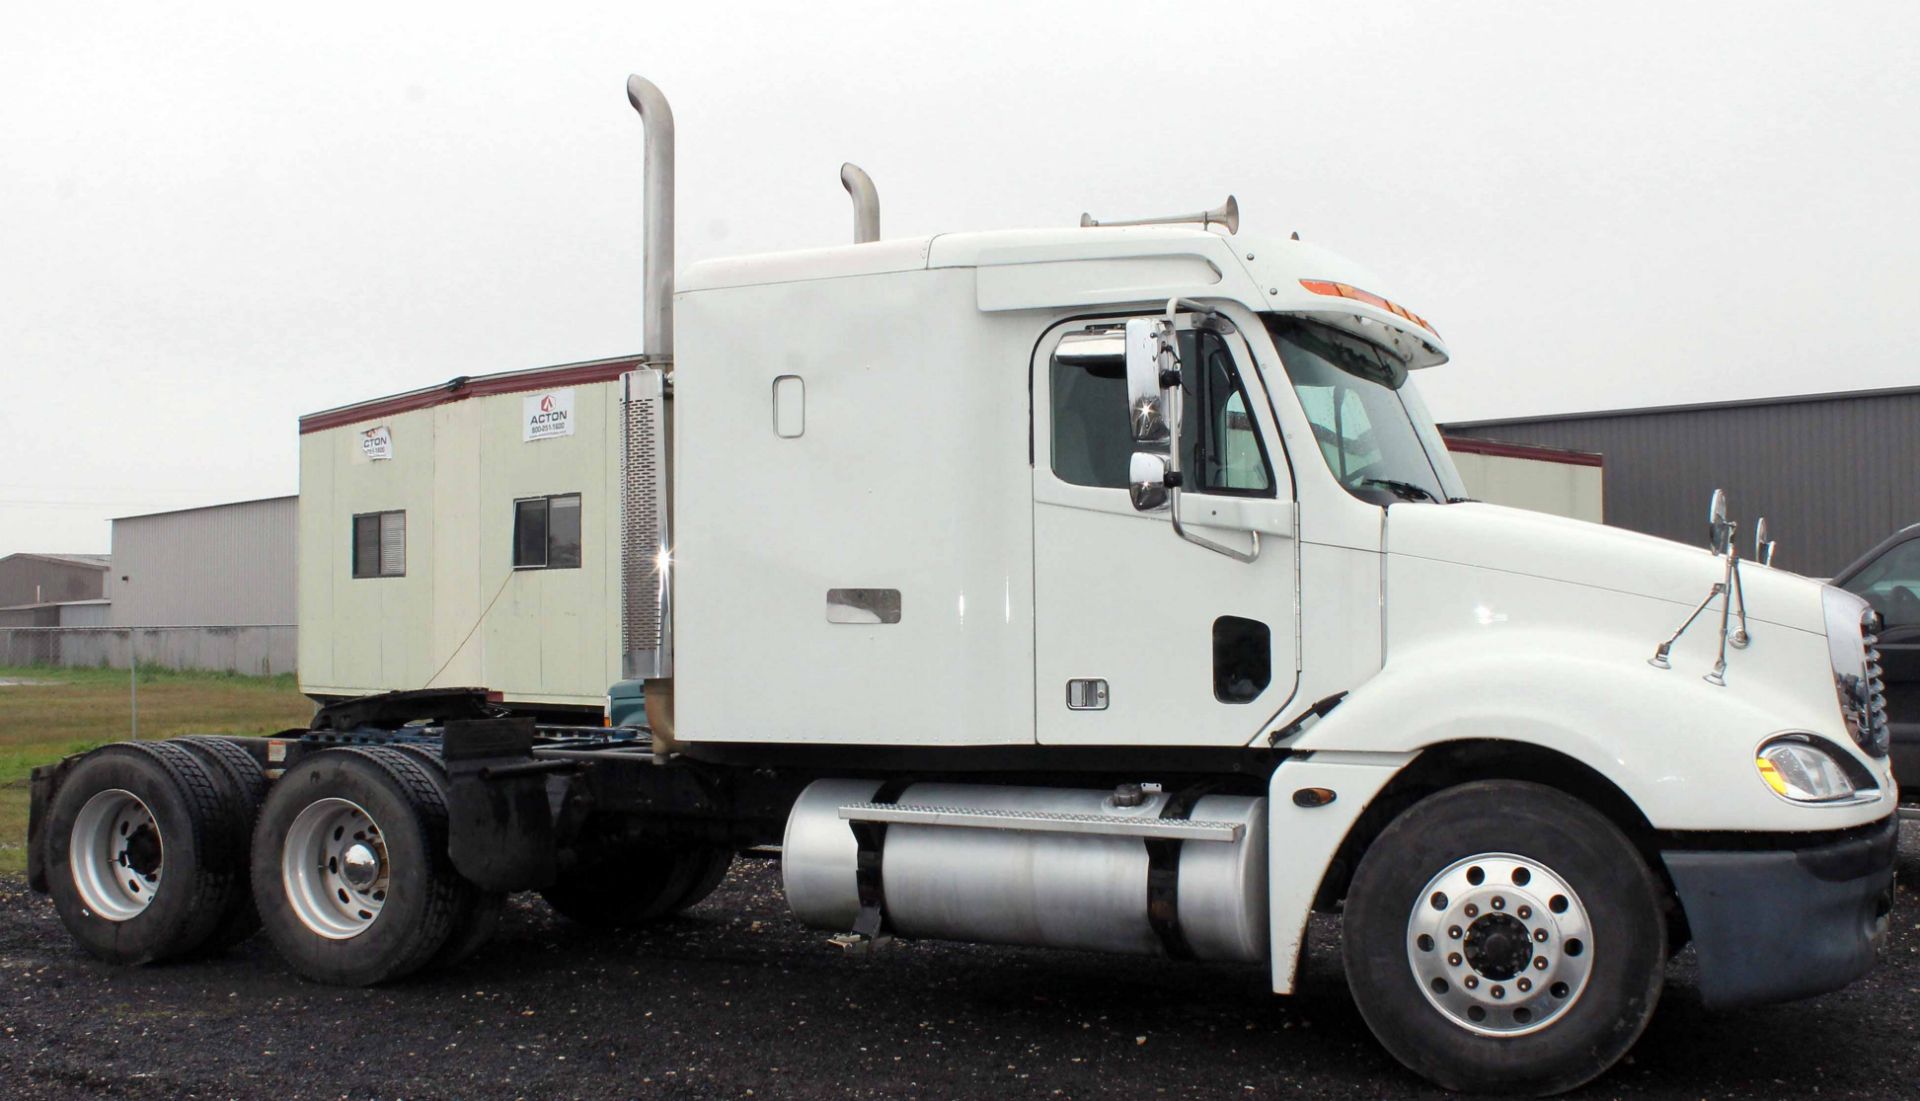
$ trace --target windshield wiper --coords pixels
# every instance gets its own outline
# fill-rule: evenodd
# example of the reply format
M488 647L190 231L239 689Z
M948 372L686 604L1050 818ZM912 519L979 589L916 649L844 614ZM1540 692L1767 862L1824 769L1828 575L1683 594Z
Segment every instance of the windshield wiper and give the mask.
M1403 500L1437 502L1435 495L1421 486L1405 481L1389 479L1368 478L1362 480L1361 484L1384 488Z

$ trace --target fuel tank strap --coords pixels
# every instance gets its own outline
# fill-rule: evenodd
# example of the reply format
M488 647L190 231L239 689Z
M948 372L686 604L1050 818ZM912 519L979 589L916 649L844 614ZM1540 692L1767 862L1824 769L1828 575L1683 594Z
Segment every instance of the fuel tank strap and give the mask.
M1147 914L1150 925L1160 940L1168 956L1175 959L1192 959L1194 954L1178 922L1178 880L1180 859L1185 838L1175 835L1146 838L1144 842L1148 856L1147 889ZM1161 808L1160 819L1166 821L1186 820L1199 799L1211 790L1212 784L1202 783L1172 794Z
M852 931L870 940L888 932L882 873L882 861L887 822L878 820L849 820L849 826L856 840L857 848L855 875L859 909ZM893 780L882 784L869 799L869 805L885 806L894 804L911 783L904 780Z

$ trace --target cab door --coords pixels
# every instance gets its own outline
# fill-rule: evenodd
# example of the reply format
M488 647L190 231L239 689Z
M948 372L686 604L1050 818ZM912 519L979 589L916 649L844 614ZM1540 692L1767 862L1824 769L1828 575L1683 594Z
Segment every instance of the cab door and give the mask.
M1239 331L1224 321L1182 331L1179 341L1183 395L1179 520L1192 541L1177 534L1168 510L1137 512L1127 487L1132 446L1124 366L1123 319L1066 323L1040 342L1033 367L1036 737L1042 744L1238 746L1257 738L1294 694L1297 670L1298 578L1293 484L1264 389Z

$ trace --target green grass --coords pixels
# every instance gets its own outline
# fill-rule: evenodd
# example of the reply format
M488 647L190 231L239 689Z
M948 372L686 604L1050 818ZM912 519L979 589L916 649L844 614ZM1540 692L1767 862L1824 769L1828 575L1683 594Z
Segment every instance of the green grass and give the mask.
M0 876L24 873L28 802L28 777L32 768L109 742L127 739L131 733L128 673L124 670L0 666L0 680L19 679L48 683L0 687ZM189 733L263 734L307 726L314 706L300 694L294 676L261 677L142 669L138 683L138 733L141 740L157 740Z

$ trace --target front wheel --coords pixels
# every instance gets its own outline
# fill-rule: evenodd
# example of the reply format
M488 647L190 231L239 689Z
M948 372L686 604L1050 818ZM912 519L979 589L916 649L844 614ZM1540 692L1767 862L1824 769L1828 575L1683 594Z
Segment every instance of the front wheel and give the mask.
M1353 997L1374 1035L1400 1062L1441 1086L1468 1092L1547 1095L1572 1089L1603 1073L1631 1047L1651 1017L1663 986L1667 939L1659 886L1635 846L1613 823L1586 804L1552 788L1524 782L1490 781L1461 785L1428 797L1395 819L1368 848L1349 889L1344 921L1344 961Z

